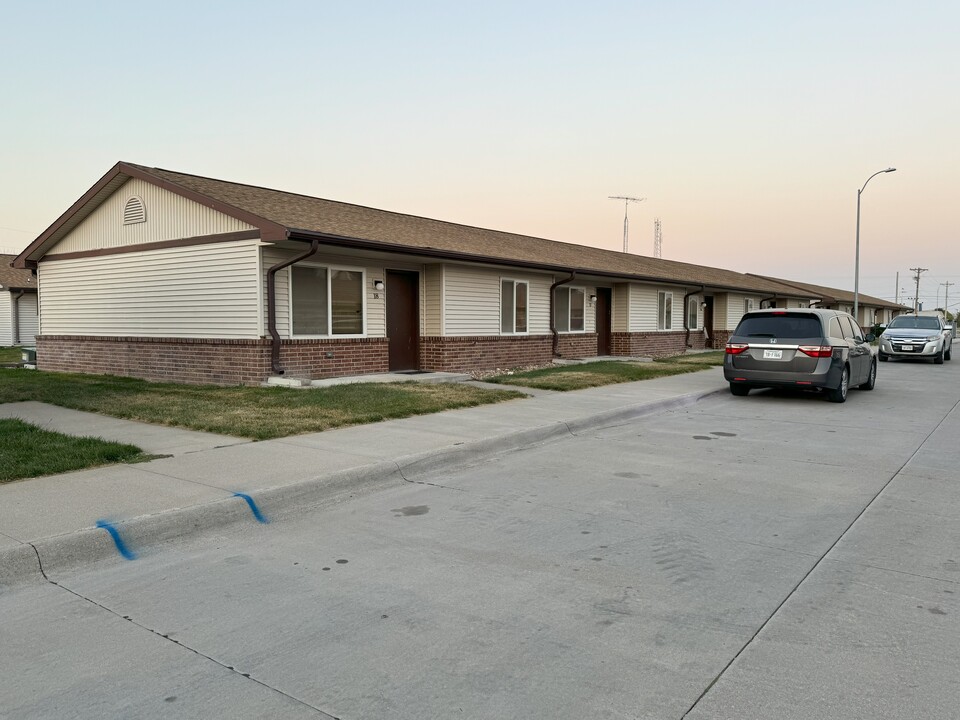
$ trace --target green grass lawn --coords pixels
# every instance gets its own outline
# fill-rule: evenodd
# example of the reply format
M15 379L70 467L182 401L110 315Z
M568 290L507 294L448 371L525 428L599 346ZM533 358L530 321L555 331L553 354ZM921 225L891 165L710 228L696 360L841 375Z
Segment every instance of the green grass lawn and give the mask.
M48 431L15 419L0 419L0 484L15 480L73 471L108 464L149 459L139 448L131 445L105 441L90 437L74 437Z
M0 368L0 403L33 400L116 417L261 440L319 431L342 426L360 424L504 401L525 396L515 391L492 391L461 384L394 383L384 384L349 384L309 389L201 386L151 382L130 378L17 370Z
M631 382L698 371L722 364L724 352L718 351L662 358L654 362L634 362L602 361L584 364L557 366L489 378L488 382L560 391L570 391L618 383Z
M21 347L0 347L0 365L4 364L17 363L21 361Z

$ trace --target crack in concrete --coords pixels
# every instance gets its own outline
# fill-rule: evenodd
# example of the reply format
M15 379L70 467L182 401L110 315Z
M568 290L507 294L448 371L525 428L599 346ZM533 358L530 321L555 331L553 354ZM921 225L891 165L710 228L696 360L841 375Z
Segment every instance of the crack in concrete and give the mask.
M156 636L172 643L228 671L253 682L268 690L295 702L316 712L322 717L332 720L341 720L336 716L328 713L319 708L277 688L247 673L242 672L194 648L159 631L139 623L130 616L122 615L101 603L54 580L47 575L43 567L42 560L39 552L33 543L27 543L32 547L36 555L41 575L50 584L114 616Z

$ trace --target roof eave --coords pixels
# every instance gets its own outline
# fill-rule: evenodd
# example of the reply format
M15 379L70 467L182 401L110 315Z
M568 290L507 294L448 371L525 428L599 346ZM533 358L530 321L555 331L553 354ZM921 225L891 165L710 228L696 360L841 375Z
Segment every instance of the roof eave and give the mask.
M769 292L770 288L756 288L752 289L723 284L711 283L696 279L669 279L653 275L618 273L590 268L548 263L542 263L469 253L465 253L421 246L400 246L390 243L314 231L298 228L288 228L289 240L310 241L316 238L328 244L344 247L396 253L404 253L429 257L539 270L543 271L568 273L575 271L580 275L590 275L625 280L650 282L687 287L701 285L713 289L728 290L744 292ZM782 293L786 296L804 297L800 294Z

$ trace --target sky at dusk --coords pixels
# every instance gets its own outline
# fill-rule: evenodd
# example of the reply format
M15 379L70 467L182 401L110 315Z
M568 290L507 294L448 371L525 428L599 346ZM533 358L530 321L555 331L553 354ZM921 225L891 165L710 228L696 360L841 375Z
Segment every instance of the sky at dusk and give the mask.
M950 282L950 306L960 307L960 141L960 42L960 2L703 2L362 2L251 2L38 2L5 4L0 46L0 252L19 252L119 160L456 222L616 250L622 249L624 206L612 194L647 198L630 206L630 252L653 255L654 218L661 219L664 258L853 289L857 191L872 173L894 165L898 171L874 177L862 194L860 291L893 300L899 286L910 305L915 287L910 268L923 267L919 295L931 308Z

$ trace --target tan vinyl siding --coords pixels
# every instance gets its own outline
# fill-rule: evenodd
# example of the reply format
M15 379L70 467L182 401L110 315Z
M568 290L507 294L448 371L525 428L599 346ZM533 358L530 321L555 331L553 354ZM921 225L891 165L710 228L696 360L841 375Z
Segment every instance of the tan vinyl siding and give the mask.
M728 296L727 316L726 321L727 325L726 329L732 330L736 328L744 312L745 299L753 299L753 309L756 310L760 309L761 296L757 295L748 295L731 293Z
M649 285L631 284L630 297L630 317L629 332L643 332L656 331L658 327L658 292L662 289ZM676 292L666 288L666 292L674 292L674 308L676 304ZM673 329L676 329L676 313L674 309L674 316Z
M443 331L443 299L444 265L429 265L424 268L423 279L423 298L424 334L428 336L441 336Z
M13 330L13 319L12 296L7 290L0 288L0 347L13 345L14 341L12 336Z
M19 337L14 339L20 344L25 345L33 345L35 342L35 337L39 331L38 300L38 295L35 293L27 293L20 297L17 302L18 322L18 331Z
M233 243L221 243L55 261L41 261L38 275L43 308L43 333L47 335L87 335L161 337L257 338L258 240Z
M444 336L500 335L500 273L494 270L454 265L445 266L444 277L445 308L444 327Z
M52 249L47 252L54 254L111 248L256 229L250 225L139 179L130 179ZM147 221L126 225L122 224L124 207L130 196L139 196L143 201Z
M500 335L500 297L501 279L528 282L528 335L550 333L550 309L549 290L553 280L552 276L490 268L455 265L446 265L444 272L444 336Z
M614 284L612 295L612 332L629 332L630 284L625 283Z

